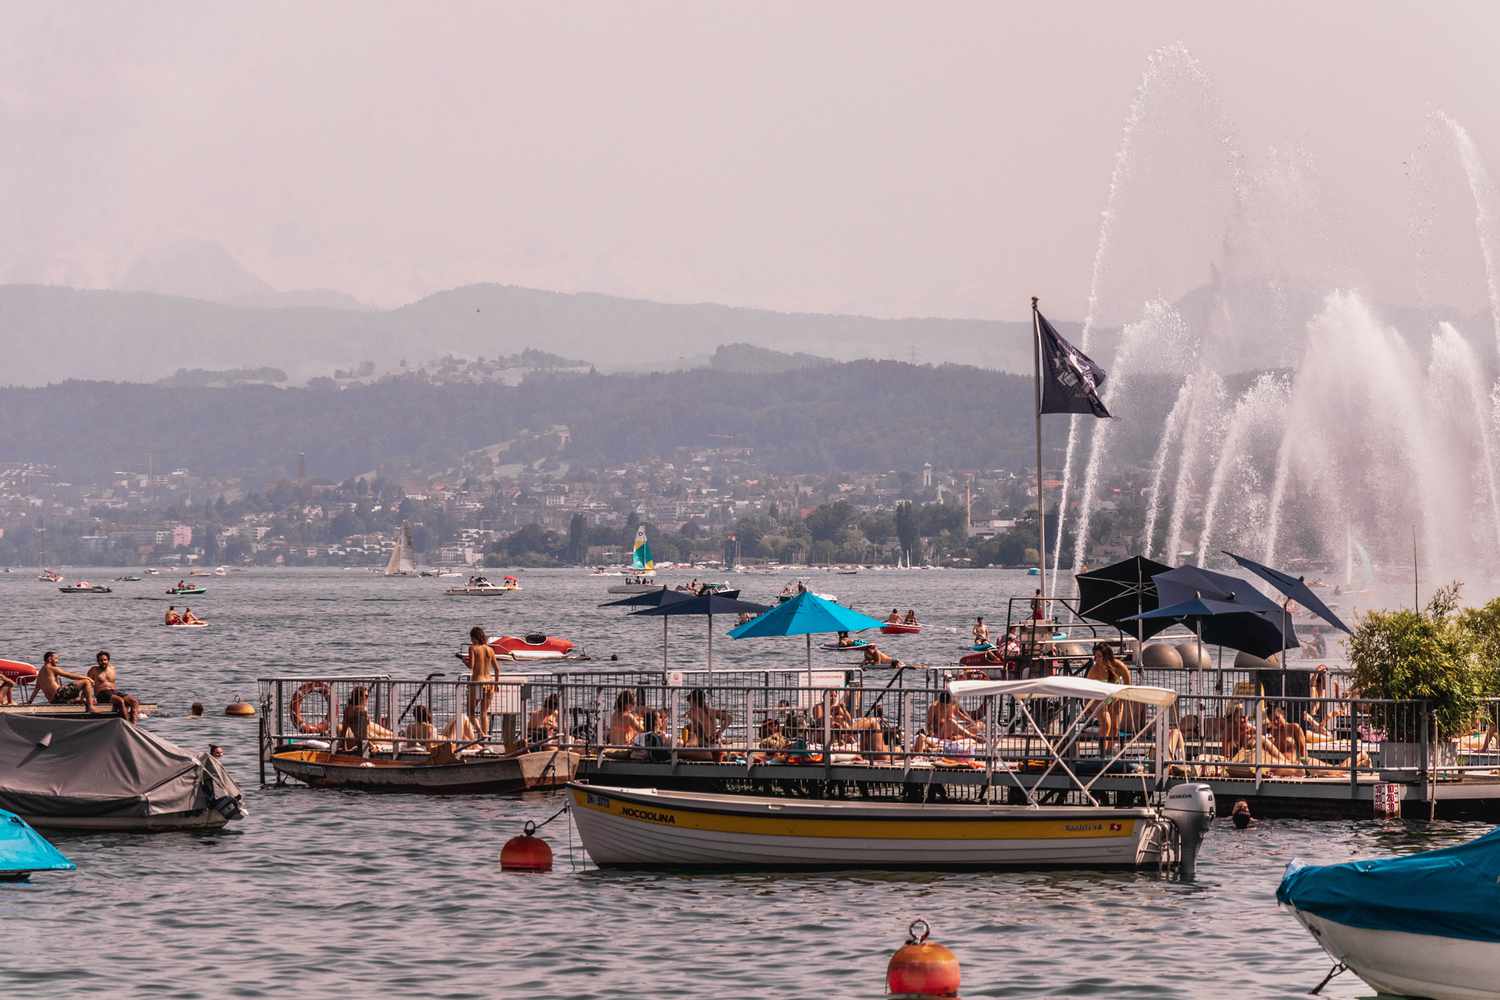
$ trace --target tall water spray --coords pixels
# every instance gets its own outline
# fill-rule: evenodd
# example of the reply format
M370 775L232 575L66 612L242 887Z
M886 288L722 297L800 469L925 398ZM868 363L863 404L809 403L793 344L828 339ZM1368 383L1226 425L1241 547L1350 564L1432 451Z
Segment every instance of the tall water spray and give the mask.
M1123 123L1120 142L1116 152L1104 208L1101 213L1090 279L1087 309L1079 341L1079 349L1087 354L1097 316L1100 287L1105 262L1113 237L1119 197L1129 176L1135 140L1152 96L1163 82L1181 76L1192 81L1206 92L1209 87L1209 79L1191 53L1179 42L1158 49L1150 54ZM1063 479L1057 511L1057 537L1052 570L1055 581L1061 562L1062 541L1079 433L1079 415L1070 418L1063 465Z
M1493 211L1494 190L1484 164L1467 129L1446 113L1439 111L1434 114L1452 133L1460 161L1468 181L1475 208L1475 228L1484 268L1493 329L1498 347L1500 347L1500 281L1497 277L1493 241L1495 226Z
M1140 368L1152 373L1169 374L1184 362L1191 363L1195 345L1190 343L1188 329L1180 314L1164 301L1147 302L1142 320L1125 327L1106 387L1106 406L1113 408L1131 397L1134 388L1132 378ZM1095 428L1091 437L1074 546L1073 573L1081 572L1087 546L1101 459L1106 453L1113 422L1104 420Z
M1150 485L1147 494L1147 507L1141 542L1143 554L1148 557L1152 556L1156 529L1161 507L1161 488L1171 448L1176 443L1192 401L1195 386L1191 378L1186 378L1181 384L1172 407L1168 413L1152 460Z
M1175 560L1179 553L1188 509L1191 505L1199 474L1200 452L1207 439L1217 431L1224 406L1225 391L1222 378L1208 367L1201 367L1192 377L1193 389L1181 436L1182 445L1179 454L1178 474L1175 484L1165 554L1169 561Z
M1260 520L1262 501L1261 479L1253 454L1258 443L1281 440L1289 388L1284 379L1267 373L1259 377L1237 401L1218 450L1205 507L1197 554L1197 565L1204 566L1214 542L1218 515L1222 506L1226 505L1226 492L1233 478L1242 481L1241 500L1234 527L1239 529L1232 543L1243 548L1246 536Z

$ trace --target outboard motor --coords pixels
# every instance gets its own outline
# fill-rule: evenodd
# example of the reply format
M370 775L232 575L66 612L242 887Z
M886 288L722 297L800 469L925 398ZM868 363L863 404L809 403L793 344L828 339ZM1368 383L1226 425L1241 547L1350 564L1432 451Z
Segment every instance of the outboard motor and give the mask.
M1179 848L1179 871L1184 878L1192 878L1195 874L1197 854L1203 838L1208 831L1215 814L1215 798L1210 786L1203 783L1182 783L1173 787L1167 792L1163 808L1164 817L1175 827Z

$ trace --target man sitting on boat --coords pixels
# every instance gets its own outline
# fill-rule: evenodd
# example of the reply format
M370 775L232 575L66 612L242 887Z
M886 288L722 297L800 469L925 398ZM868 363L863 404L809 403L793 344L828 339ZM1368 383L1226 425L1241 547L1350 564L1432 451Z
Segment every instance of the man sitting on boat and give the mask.
M902 621L901 614L897 608L893 608L890 614L884 622L888 624L900 624Z
M43 665L37 677L28 703L34 700L39 692L49 704L71 704L82 701L90 713L97 711L93 683L88 676L69 672L60 668L56 652L48 650L44 655ZM65 678L71 683L62 683Z
M950 753L957 752L971 752L976 748L975 744L982 739L981 728L967 715L953 698L951 692L946 690L939 692L937 700L929 706L926 723L927 735L938 744L924 749Z
M184 611L181 617L180 624L202 624L203 620L194 614L189 607L185 607Z
M165 615L165 625L170 626L177 625L182 623L182 616L176 611L175 606L169 606Z
M120 691L117 687L117 670L108 651L100 650L96 655L96 663L87 672L88 679L92 681L94 698L101 702L107 700L115 711L132 723L139 722L139 701L133 696Z
M976 646L987 645L990 638L989 631L984 622L983 615L976 617L976 622L973 628L973 641Z

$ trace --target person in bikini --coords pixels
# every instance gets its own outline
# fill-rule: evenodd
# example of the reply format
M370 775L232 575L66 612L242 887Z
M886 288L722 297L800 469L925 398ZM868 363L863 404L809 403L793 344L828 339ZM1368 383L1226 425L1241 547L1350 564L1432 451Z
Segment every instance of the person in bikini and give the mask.
M479 733L485 735L489 734L491 709L497 693L496 682L500 673L496 655L483 628L477 625L470 630L470 646L464 659L470 669L470 682L468 692L468 713Z
M56 652L48 650L44 655L43 665L35 683L28 703L34 700L39 692L49 704L70 704L82 701L90 713L97 711L93 683L88 676L69 672L59 668Z
M134 696L121 692L117 686L117 672L108 651L100 650L96 655L96 664L87 671L88 679L93 682L93 697L98 701L108 700L113 710L132 723L139 722L139 702Z
M983 616L978 616L972 632L973 636L973 641L976 646L980 646L989 644L990 638L989 631L984 622Z
M637 700L634 692L628 689L619 692L615 700L614 709L608 724L608 743L612 746L630 746L645 729L645 721L637 710Z

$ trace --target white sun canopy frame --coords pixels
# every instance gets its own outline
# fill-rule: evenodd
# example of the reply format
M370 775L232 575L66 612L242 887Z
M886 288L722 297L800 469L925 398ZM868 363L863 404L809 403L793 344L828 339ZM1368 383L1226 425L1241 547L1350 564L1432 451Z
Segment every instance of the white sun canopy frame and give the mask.
M1087 678L1064 676L1054 676L1028 679L1001 681L979 680L957 680L950 682L949 688L953 695L1007 695L1019 699L1038 697L1128 701L1169 708L1178 699L1175 691L1160 687L1137 685L1121 685Z

